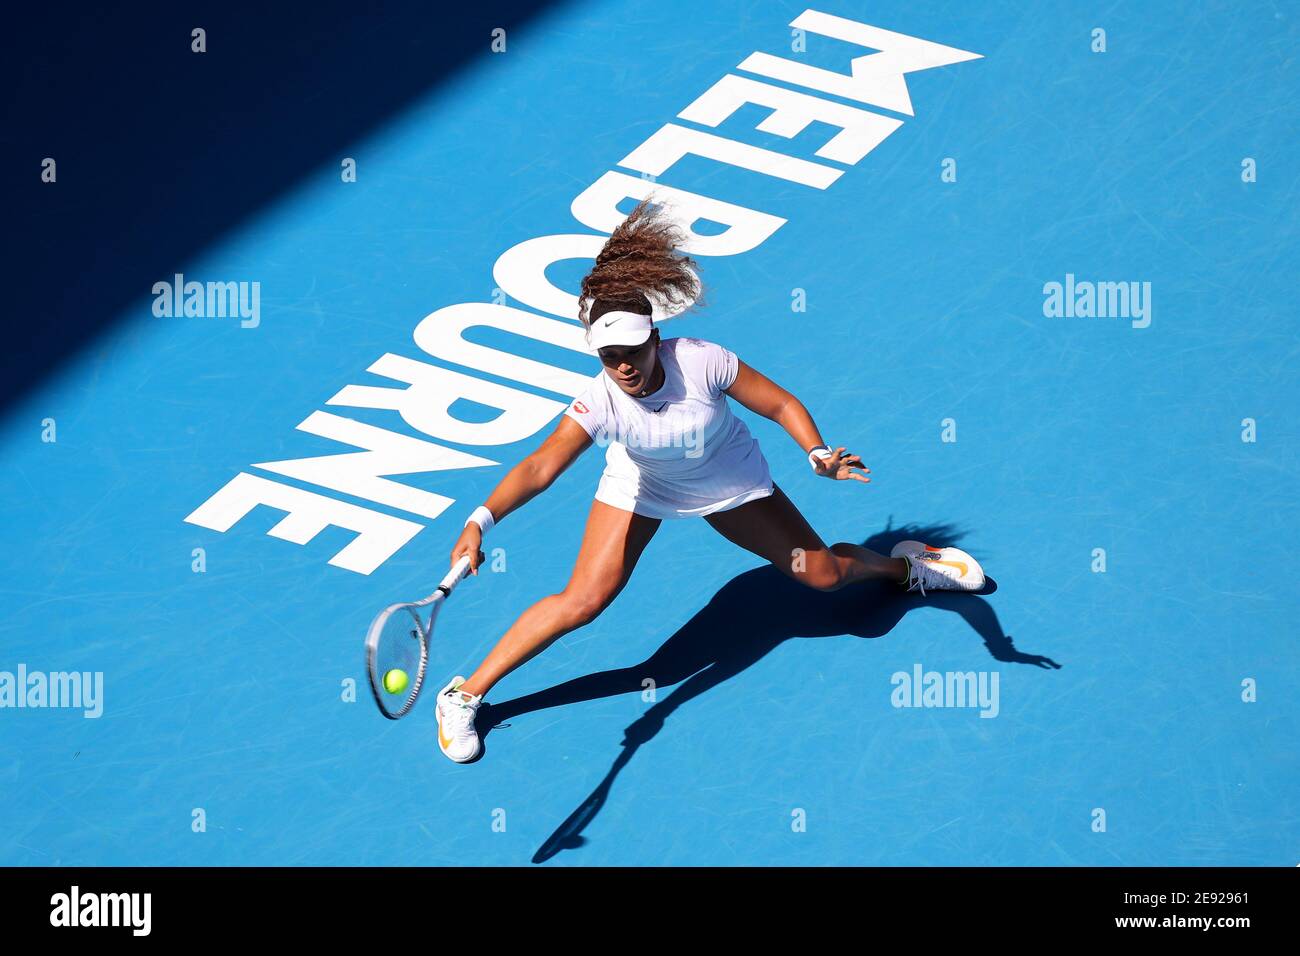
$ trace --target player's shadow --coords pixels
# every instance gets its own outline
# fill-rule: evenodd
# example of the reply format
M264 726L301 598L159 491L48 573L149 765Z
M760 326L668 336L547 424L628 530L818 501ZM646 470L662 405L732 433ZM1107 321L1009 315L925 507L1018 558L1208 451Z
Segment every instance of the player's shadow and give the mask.
M658 688L682 684L624 730L623 749L600 784L532 857L536 864L583 844L582 831L601 809L619 772L628 764L639 747L653 738L676 709L745 669L788 639L848 635L876 639L889 633L909 610L924 606L958 613L978 634L993 657L1001 662L1030 664L1047 669L1061 667L1048 657L1021 652L1004 632L993 609L983 597L997 588L992 582L977 594L941 591L922 597L885 582L858 584L830 593L812 591L769 565L742 573L723 586L712 599L645 661L623 668L591 674L540 692L481 708L477 726L482 735L522 714L619 694L642 692L649 680ZM910 538L936 544L955 545L963 535L951 525L889 527L864 541L864 546L886 555L896 542Z

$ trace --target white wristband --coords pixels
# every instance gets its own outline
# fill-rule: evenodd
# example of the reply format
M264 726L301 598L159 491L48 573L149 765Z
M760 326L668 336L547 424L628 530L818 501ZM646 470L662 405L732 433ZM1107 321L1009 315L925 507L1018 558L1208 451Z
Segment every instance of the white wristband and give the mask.
M826 461L833 457L833 452L827 445L819 445L809 450L808 455L810 466L816 473L817 469L817 460Z
M471 514L466 522L466 526L472 522L478 525L482 534L486 534L494 525L495 521L490 511L484 506L479 506Z

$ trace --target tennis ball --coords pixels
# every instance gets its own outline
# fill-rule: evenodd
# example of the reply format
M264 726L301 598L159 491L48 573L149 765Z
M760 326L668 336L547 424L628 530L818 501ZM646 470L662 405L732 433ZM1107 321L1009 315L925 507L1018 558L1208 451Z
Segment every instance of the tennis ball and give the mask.
M383 683L385 690L391 694L398 694L403 692L407 687L409 683L409 678L406 672L400 669L391 669L384 674Z

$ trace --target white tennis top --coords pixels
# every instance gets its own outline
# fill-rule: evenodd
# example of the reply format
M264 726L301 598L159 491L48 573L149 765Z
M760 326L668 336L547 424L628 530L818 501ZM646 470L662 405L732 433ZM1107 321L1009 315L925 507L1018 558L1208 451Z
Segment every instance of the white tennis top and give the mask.
M728 509L772 493L773 487L767 463L744 422L733 414L724 391L733 384L738 373L737 355L719 345L694 338L662 339L657 356L666 371L663 386L643 399L627 395L602 369L563 413L581 426L597 445L606 445L606 465L595 498L618 509L657 518L698 516Z

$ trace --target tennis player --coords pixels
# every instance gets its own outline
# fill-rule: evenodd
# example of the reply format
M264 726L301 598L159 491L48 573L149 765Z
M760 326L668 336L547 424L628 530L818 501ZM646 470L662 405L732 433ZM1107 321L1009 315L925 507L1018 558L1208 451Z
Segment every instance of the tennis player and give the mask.
M624 588L639 558L663 520L700 516L731 542L763 558L806 586L825 592L870 579L890 580L909 590L978 590L985 584L982 569L971 556L955 548L935 548L919 542L900 542L888 557L848 542L827 546L781 489L773 484L763 453L744 423L732 413L727 397L782 426L806 454L816 476L841 481L871 482L859 456L825 443L806 407L797 398L717 344L694 338L663 339L652 323L652 299L671 311L688 307L701 293L695 260L677 251L682 234L659 208L643 201L613 233L581 285L581 320L603 368L563 414L551 436L509 472L469 518L450 555L453 563L468 553L474 574L483 560L482 539L493 525L543 491L592 444L606 445L606 461L571 577L562 592L544 597L521 614L469 678L457 676L440 691L436 704L440 748L452 761L470 762L482 751L474 720L482 699L496 683L564 635L593 621Z

